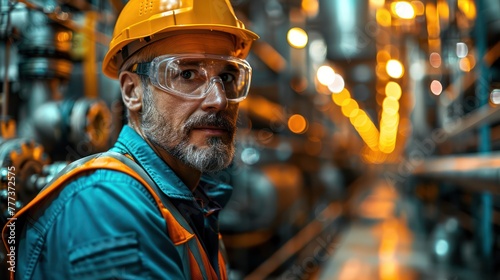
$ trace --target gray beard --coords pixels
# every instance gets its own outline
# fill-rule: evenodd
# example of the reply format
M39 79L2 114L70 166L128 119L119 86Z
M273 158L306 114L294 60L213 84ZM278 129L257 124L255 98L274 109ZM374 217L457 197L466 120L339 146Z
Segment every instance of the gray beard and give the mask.
M223 143L222 139L217 137L213 137L208 140L209 147L207 148L200 149L193 145L188 144L187 141L182 141L181 143L170 148L166 147L162 147L173 156L177 158L186 164L202 172L214 172L219 171L227 167L230 163L234 155L234 144L227 145Z
M206 116L190 118L179 131L172 128L168 120L163 115L158 112L151 99L151 92L145 92L142 119L142 129L149 140L160 147L183 163L193 168L202 172L214 172L219 171L227 167L231 162L234 156L234 136L235 126L223 117L217 114L210 114ZM207 140L208 148L199 148L189 143L189 132L192 127L200 124L221 125L228 129L231 136L231 142L226 145L220 137L212 137Z

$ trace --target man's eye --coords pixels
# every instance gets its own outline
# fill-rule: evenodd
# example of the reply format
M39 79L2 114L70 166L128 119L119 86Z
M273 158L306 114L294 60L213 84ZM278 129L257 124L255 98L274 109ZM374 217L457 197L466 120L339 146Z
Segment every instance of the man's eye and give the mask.
M220 77L222 81L228 83L226 82L230 82L234 81L235 78L234 75L227 73L223 73L225 74L221 74Z
M195 74L193 70L185 70L180 73L180 76L185 79L193 79L195 76Z

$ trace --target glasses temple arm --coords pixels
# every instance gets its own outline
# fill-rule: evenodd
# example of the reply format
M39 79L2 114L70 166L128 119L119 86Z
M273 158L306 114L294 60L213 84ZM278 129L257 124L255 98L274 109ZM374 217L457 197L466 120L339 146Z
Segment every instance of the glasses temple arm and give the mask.
M137 63L133 65L130 71L139 75L149 76L150 62L145 62L147 63Z

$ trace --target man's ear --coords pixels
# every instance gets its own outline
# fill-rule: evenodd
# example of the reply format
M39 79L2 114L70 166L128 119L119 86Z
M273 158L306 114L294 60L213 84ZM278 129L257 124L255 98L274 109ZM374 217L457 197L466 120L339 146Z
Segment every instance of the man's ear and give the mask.
M139 112L142 110L142 106L143 90L141 82L140 76L131 72L127 71L122 71L119 76L119 80L121 91L123 101L126 107L132 112Z

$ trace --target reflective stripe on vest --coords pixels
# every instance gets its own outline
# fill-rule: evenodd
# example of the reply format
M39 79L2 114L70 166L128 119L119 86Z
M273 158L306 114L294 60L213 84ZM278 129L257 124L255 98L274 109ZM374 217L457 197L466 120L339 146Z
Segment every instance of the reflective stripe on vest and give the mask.
M100 154L89 156L73 162L61 171L59 176L55 178L31 201L17 212L12 221L19 221L23 214L46 198L55 191L59 190L64 187L67 180L84 172L99 169L107 169L122 172L132 177L138 181L147 189L154 199L166 223L167 233L181 254L187 251L189 260L189 271L183 269L188 279L202 279L207 280L218 279L217 274L211 264L202 246L200 241L184 218L176 208L168 199L161 199L159 195L159 190L157 186L149 177L141 167L131 159L121 154L110 152L106 152ZM226 261L222 253L223 248L219 248L218 257L220 275L221 279L227 279L226 265ZM2 239L7 252L10 253L10 249L5 238L10 222L9 220L2 230ZM14 272L10 272L10 279L14 280Z

